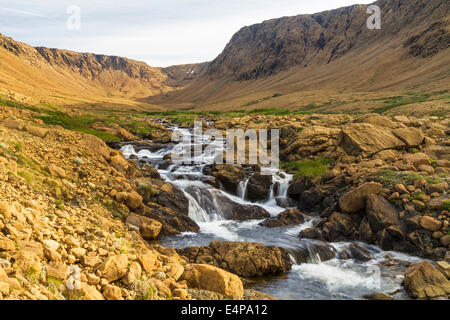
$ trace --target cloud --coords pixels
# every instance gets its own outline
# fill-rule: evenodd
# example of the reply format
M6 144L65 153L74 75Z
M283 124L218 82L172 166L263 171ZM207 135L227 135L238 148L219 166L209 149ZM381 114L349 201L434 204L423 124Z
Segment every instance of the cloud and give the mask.
M37 13L21 10L9 8L4 7L0 7L0 12L1 10L14 13L21 15L25 15L37 17L46 17L42 15Z

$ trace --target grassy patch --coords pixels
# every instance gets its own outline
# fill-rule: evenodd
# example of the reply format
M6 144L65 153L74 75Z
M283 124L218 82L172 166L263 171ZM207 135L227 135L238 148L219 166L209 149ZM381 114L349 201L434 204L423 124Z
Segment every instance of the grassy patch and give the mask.
M323 178L329 170L329 165L330 167L331 160L323 158L322 159L312 160L307 160L288 162L282 164L283 169L291 171L295 171L294 177L307 177L313 179Z
M59 125L68 130L94 135L105 141L116 141L121 140L109 133L95 130L89 127L95 122L99 120L89 115L80 115L82 116L69 115L63 112L57 111L47 111L46 113L36 117L42 120L49 125Z
M106 141L118 141L118 138L108 133L91 129L90 125L99 120L90 115L69 115L61 111L58 111L57 108L48 104L41 104L44 108L28 105L7 99L6 97L0 95L0 105L4 105L4 106L33 111L39 114L35 117L44 121L45 124L52 125L59 125L68 130L70 130L94 135Z
M408 92L406 95L400 96L395 96L383 98L375 99L375 101L383 101L383 107L376 108L372 111L380 114L385 113L395 108L402 106L434 100L433 97L441 94L446 92L421 93Z
M390 170L382 170L378 175L379 180L385 187L390 188L397 184L402 184L406 186L414 183L414 181L424 179L429 184L433 184L440 183L445 176L436 175L432 176L424 176L414 173L401 172Z
M448 211L450 211L450 201L446 201L442 206L442 209ZM450 235L450 230L449 233Z
M255 114L272 115L280 116L287 115L291 114L292 112L288 110L275 108L265 108L263 109L258 109L252 110L247 113L251 114Z

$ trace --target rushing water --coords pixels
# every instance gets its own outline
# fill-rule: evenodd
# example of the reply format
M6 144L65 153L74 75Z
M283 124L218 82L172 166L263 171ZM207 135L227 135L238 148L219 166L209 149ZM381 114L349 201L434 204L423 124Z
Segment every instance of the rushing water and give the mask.
M253 203L246 200L246 192L249 180L239 182L237 196L232 195L207 183L209 177L204 175L203 170L206 165L213 163L217 155L223 152L224 145L223 140L210 141L209 137L193 135L190 130L174 128L182 135L190 137L195 144L207 145L208 149L201 157L193 158L197 164L186 164L165 166L163 158L166 154L182 154L187 150L191 150L191 143L180 143L174 146L167 146L152 152L146 149L136 152L133 145L125 145L121 150L126 158L133 156L150 163L158 170L162 178L183 190L189 201L189 215L200 227L200 233L186 233L176 236L164 238L161 243L167 247L182 248L191 246L208 245L212 240L257 242L266 245L273 245L286 248L308 248L312 240L298 239L299 232L312 226L316 218L307 216L303 225L275 228L268 228L257 225L261 220L240 221L226 220L227 212L231 201L242 205L259 205L274 216L286 209L277 205L277 200L286 198L289 184L293 176L271 168L272 184L265 202ZM314 251L310 250L309 263L294 265L291 271L281 276L261 280L252 286L256 289L281 299L359 299L364 295L379 292L391 293L396 292L395 297L406 298L400 286L407 263L418 261L418 258L395 252L386 252L374 246L358 243L362 247L371 252L374 258L366 263L350 259L344 260L336 258L322 263ZM348 247L351 242L331 243L338 253ZM386 263L393 260L397 263Z

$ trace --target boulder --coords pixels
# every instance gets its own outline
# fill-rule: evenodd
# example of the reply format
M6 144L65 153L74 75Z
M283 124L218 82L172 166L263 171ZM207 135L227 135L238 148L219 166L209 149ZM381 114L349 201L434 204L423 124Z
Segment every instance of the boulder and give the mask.
M253 220L257 220L264 219L270 217L270 213L268 212L263 208L257 205L246 205L236 204L233 208L231 216L227 217L230 219L240 221Z
M450 264L445 261L439 261L435 263L438 270L450 280Z
M383 197L371 194L367 197L366 212L367 217L372 231L377 232L387 228L392 225L396 226L400 225L397 209L388 201Z
M360 117L356 122L359 123L364 123L369 124L380 127L390 128L392 129L397 127L398 125L390 119L388 117L377 114L368 114Z
M184 232L198 232L200 228L193 220L186 215L182 214L169 208L163 207L157 204L153 203L148 203L145 207L145 216L149 218L153 219L162 223L162 227L161 234L166 235L175 235ZM185 207L188 207L187 203Z
M349 155L357 156L361 155L364 157L369 157L383 150L394 149L399 149L405 147L405 143L388 131L374 126L370 124L360 123L362 124L356 124L350 125L343 129L339 143L340 147Z
M403 285L409 296L420 299L444 297L450 293L450 281L436 268L428 261L423 261L409 266L404 275Z
M286 142L286 146L283 151L288 161L294 161L310 157L312 155L316 155L325 151L335 149L336 141L342 129L334 128L330 128L319 126L310 126L299 132L297 132L289 137Z
M144 198L134 190L127 194L125 201L126 205L131 209L134 210L138 209L141 206L143 199Z
M81 292L83 296L83 300L104 300L104 296L93 286L89 285L86 283L82 282L81 285Z
M368 195L374 194L378 194L382 191L383 187L380 183L372 182L367 182L352 190L343 195L339 200L339 205L341 209L344 213L353 213L363 209L365 206Z
M213 164L215 165L206 166L204 170L204 174L208 175L212 175L226 191L232 194L236 195L238 186L240 181L244 181L247 177L247 171L240 166L238 166L227 164Z
M0 238L0 252L7 251L12 251L16 249L14 242L14 241L11 240L5 237L6 238Z
M82 138L82 143L86 148L92 152L92 154L99 154L105 158L107 160L109 160L110 156L110 150L103 140L93 135L88 134L84 134Z
M442 222L437 219L434 218L429 216L423 216L420 222L421 227L432 232L440 230L442 226Z
M304 177L300 177L296 179L289 185L288 190L288 196L292 198L297 198L303 194L306 190L308 190L313 187L313 186L312 182Z
M102 276L110 283L120 279L127 273L128 269L128 257L124 253L119 255L111 256L107 258L104 262L97 267L97 270L101 272Z
M53 176L59 178L64 178L66 177L66 173L65 170L59 167L54 164L50 164L47 168L47 171Z
M349 239L353 239L356 231L355 222L353 218L353 215L339 212L334 212L327 220L323 225L322 230L322 234L325 239L330 242L341 241L346 241Z
M145 272L150 273L151 273L157 268L156 263L157 259L157 255L154 253L150 252L145 254L144 254L139 257L139 261L141 264Z
M268 197L270 188L272 184L272 175L263 175L259 173L255 173L250 179L247 186L246 194L246 198L250 201L254 202L266 200Z
M302 213L297 209L289 209L282 212L278 215L275 217L269 218L258 224L261 226L269 227L269 228L286 226L293 225L303 224L305 220L305 219Z
M19 130L23 130L25 123L21 120L7 120L3 122L3 124L4 126L10 129Z
M48 131L48 130L43 128L29 125L26 125L24 130L31 134L40 138L44 138L47 135Z
M336 249L327 243L318 241L310 240L301 240L299 244L294 248L287 249L294 259L296 264L309 263L318 263L327 261L335 258L336 254Z
M193 247L176 250L179 254L186 257L190 263L195 263L208 264L222 268L237 275L248 278L279 274L290 270L291 266L291 262L287 250L278 247L266 246L257 243L241 242L227 242L213 241L209 246Z
M446 203L450 203L450 197L449 195L445 195L443 196L431 199L427 204L427 208L430 210L440 210Z
M118 155L111 156L110 160L110 164L115 168L120 171L127 171L129 167L129 162L120 154L116 154Z
M450 148L449 146L431 145L423 149L424 154L425 153L434 160L450 160Z
M195 288L219 293L227 297L230 297L236 299L242 299L243 297L244 290L242 282L238 276L213 266L204 264L190 264L185 266L184 272L180 279L185 280L190 288Z
M130 267L126 275L123 279L122 281L126 284L132 285L141 279L142 271L141 265L137 262L135 261L130 264Z
M415 128L409 127L404 128L394 129L392 132L394 135L405 143L407 147L416 147L422 144L423 141L425 137L422 131L422 130Z
M378 300L382 301L383 300L388 301L395 300L395 299L388 295L384 293L376 293L372 294L366 295L362 298L369 300Z
M66 280L69 274L68 273L68 267L64 263L58 262L50 262L46 267L47 272L47 276L62 280Z
M6 282L9 278L5 270L0 266L0 282Z
M339 258L342 259L353 259L358 261L362 261L364 262L373 259L372 255L369 251L362 247L354 243L352 243L349 247L339 253Z
M420 167L422 165L431 165L430 158L427 154L423 153L419 153L413 154L408 153L403 155L402 159L404 163L409 163L413 165L416 169Z
M189 212L189 204L188 206L189 201L183 191L169 183L164 183L159 190L158 194L151 198L152 202L154 202L160 205L171 209L184 215L188 216Z
M134 226L139 228L142 237L146 239L153 240L157 239L162 229L162 225L159 221L142 216L132 213L126 218L126 223Z
M122 292L121 288L113 285L108 284L105 288L103 292L104 297L108 300L123 300L122 296Z
M321 241L325 241L325 240L320 229L316 228L309 228L302 230L299 234L299 238L304 239L308 239Z
M41 272L42 268L41 260L38 255L30 251L22 250L18 250L14 256L15 264L14 262L14 267L19 270L21 270L24 272L29 273L27 272L38 274Z

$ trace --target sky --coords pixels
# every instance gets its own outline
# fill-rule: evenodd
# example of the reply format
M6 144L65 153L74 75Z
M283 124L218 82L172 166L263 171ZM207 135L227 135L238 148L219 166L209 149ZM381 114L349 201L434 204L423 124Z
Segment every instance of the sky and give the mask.
M357 3L366 4L374 2L373 0L206 0L27 0L0 0L0 33L31 45L73 50L74 51L123 56L145 62L152 66L163 66L211 61L220 53L231 38L240 28L274 18L319 12Z

